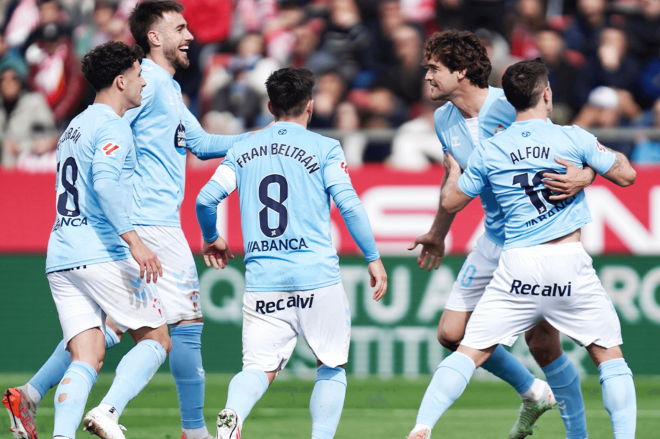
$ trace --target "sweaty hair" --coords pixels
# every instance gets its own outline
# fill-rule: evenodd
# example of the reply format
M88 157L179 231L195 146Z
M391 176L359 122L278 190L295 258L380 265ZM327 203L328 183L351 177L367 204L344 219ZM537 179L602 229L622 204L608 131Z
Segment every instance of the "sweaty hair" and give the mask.
M129 46L121 42L110 41L96 47L83 56L82 63L82 70L86 79L93 88L98 92L111 86L117 76L124 74L127 70L133 67L135 61L140 62L143 57L143 52L139 46Z
M141 47L145 55L150 53L150 47L148 37L148 32L153 29L154 24L163 18L164 13L171 12L183 13L184 8L181 4L173 0L145 0L138 3L129 16L128 22L131 33L137 45Z
M424 60L427 62L431 60L438 61L448 68L450 72L466 70L466 76L472 85L482 88L488 87L488 79L492 70L491 63L487 55L486 49L477 35L468 31L448 30L434 33L426 43L424 51Z
M544 90L548 85L548 69L540 58L516 63L507 68L502 78L502 84L506 98L514 107L518 111L524 111L537 105Z
M312 99L312 90L315 84L315 80L311 71L304 68L287 67L277 70L270 75L266 82L266 86L267 92L275 118L279 119L283 117L296 117L302 114L307 104Z

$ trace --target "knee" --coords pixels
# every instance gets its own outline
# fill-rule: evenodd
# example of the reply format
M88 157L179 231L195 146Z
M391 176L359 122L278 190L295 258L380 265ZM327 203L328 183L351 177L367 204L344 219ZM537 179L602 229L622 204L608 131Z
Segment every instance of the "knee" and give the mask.
M558 358L562 352L561 345L558 337L555 337L549 334L544 334L537 332L534 332L526 334L526 340L530 352L538 364L542 367L546 366Z
M457 350L463 338L463 334L456 331L445 331L442 326L438 328L437 338L440 344L447 349L453 352Z

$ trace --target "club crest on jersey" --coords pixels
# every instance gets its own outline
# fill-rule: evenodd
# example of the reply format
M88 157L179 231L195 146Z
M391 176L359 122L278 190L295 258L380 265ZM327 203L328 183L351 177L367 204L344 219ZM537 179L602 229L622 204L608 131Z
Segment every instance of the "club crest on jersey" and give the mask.
M119 149L122 148L118 145L113 143L109 143L102 148L106 156L110 156L110 157L114 156L114 152Z
M502 124L498 124L498 125L495 131L494 130L494 134L498 134L500 132L504 131L504 128Z
M186 139L185 128L183 124L180 122L175 132L174 143L175 148L177 152L181 155L186 155Z
M349 174L348 167L346 163L342 161L340 164L340 167L344 173L345 172L348 176Z
M451 139L451 145L452 147L456 147L460 146L459 137L457 136L452 136Z
M597 140L596 143L596 145L598 150L603 153L605 153L607 150L601 145L600 144Z

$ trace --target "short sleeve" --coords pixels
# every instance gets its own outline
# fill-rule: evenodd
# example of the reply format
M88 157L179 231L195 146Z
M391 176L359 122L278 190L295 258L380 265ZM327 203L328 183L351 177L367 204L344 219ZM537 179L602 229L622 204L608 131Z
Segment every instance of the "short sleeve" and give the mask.
M97 133L94 146L93 169L93 176L95 179L101 177L113 177L118 178L120 174L128 154L134 148L132 130L125 120L119 119L114 119L104 124Z
M343 150L340 144L336 143L331 148L322 164L323 181L326 189L336 184L345 183L351 184L351 182L346 161Z
M211 179L221 185L227 194L231 194L237 187L236 170L236 165L234 157L234 150L230 149L228 152L226 157L218 167Z
M582 161L594 169L600 175L607 173L615 161L616 154L602 146L594 135L576 126L575 126L579 139L579 144L581 148L581 155Z
M485 141L480 146L473 151L469 158L467 167L459 179L458 183L459 187L463 193L471 197L477 197L488 184L488 181L483 157L484 145Z
M440 130L441 125L440 120L442 116L442 111L446 111L440 107L435 111L434 116L434 126L436 134L441 144L442 148L443 154L447 154L448 148L444 141L444 138Z

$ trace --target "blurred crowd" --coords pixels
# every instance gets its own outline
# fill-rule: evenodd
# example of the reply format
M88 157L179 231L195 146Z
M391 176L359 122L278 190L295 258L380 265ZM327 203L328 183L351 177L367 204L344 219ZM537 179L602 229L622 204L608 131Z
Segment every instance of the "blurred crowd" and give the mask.
M342 142L350 165L358 166L365 162L384 162L393 167L418 171L442 160L442 151L434 131L433 112L442 103L430 101L422 60L424 41L435 31L452 28L474 31L486 45L493 67L490 83L498 87L503 70L511 63L540 56L549 67L555 110L552 118L556 123L595 127L660 127L660 0L190 0L180 0L186 9L184 15L195 38L189 50L190 68L176 73L186 103L209 133L232 134L267 124L273 119L268 110L264 82L272 70L289 65L308 68L316 75L315 108L310 129L343 129ZM93 101L95 95L80 72L80 59L90 48L112 39L133 44L126 20L137 0L0 0L0 131L2 167L37 172L55 172L54 149L59 135L73 117ZM639 138L633 143L608 144L639 162L660 162L660 142ZM396 129L392 141L375 141L364 134L366 129ZM189 166L200 167L209 165L190 157Z

